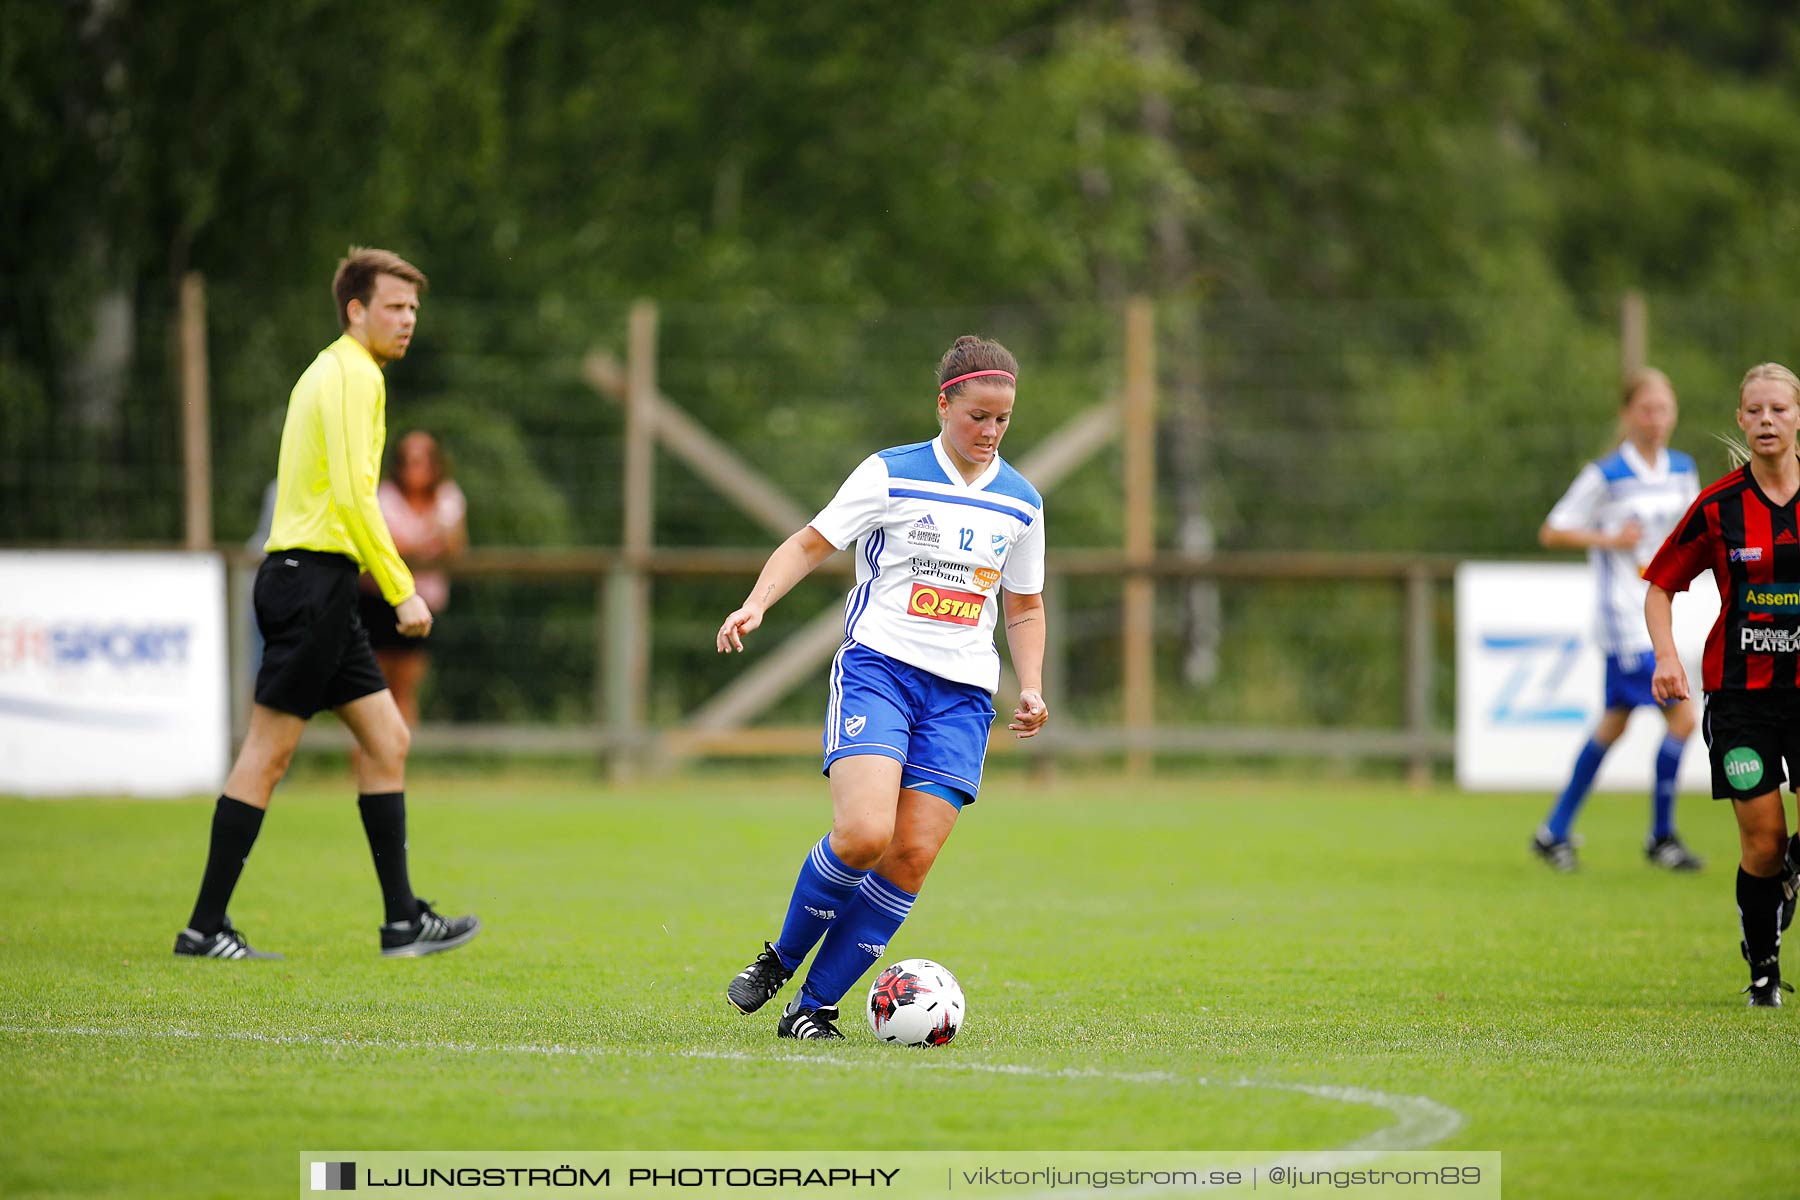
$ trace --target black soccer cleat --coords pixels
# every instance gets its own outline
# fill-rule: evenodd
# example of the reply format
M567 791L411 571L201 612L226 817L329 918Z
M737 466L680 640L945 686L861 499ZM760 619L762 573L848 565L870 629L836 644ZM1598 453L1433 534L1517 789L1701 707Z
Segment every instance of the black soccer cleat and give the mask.
M480 921L473 914L448 919L434 912L428 901L420 900L418 916L414 920L388 923L380 927L382 957L416 957L457 948L469 942L481 929Z
M844 1036L835 1026L841 1016L836 1006L802 1007L803 1001L797 997L784 1012L778 1023L777 1030L778 1037L805 1040L842 1040Z
M1747 1007L1783 1007L1781 995L1783 991L1794 993L1794 986L1776 976L1765 975L1752 981L1752 983L1741 991L1749 995Z
M1663 838L1646 840L1645 855L1651 865L1672 871L1683 872L1697 871L1703 868L1704 860L1691 853L1676 836L1672 835Z
M1534 835L1531 845L1532 852L1553 869L1562 873L1574 872L1577 868L1577 861L1573 842L1567 839L1559 840L1549 840L1542 829Z
M174 955L231 960L281 960L285 957L278 953L254 950L226 917L220 931L211 935L202 934L189 927L178 933L174 945Z
M749 965L729 982L726 991L727 1000L741 1013L747 1015L755 1012L772 999L795 972L784 966L772 943L766 943L764 949Z

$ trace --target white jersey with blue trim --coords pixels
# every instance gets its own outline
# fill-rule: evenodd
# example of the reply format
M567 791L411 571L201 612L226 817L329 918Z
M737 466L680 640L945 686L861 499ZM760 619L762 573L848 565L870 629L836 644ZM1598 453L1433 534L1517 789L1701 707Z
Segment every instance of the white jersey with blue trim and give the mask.
M1628 441L1610 454L1585 466L1546 519L1551 528L1566 531L1616 532L1635 519L1642 533L1632 549L1589 548L1588 556L1595 575L1597 601L1596 636L1601 652L1618 657L1653 653L1643 614L1647 585L1641 573L1699 493L1697 468L1692 457L1674 450L1664 451L1652 465Z
M864 460L810 525L840 550L856 542L856 584L846 600L846 638L943 678L996 691L999 679L999 660L993 636L1001 588L1019 595L1041 593L1044 581L1043 499L1021 474L998 457L974 482L965 485L938 437L930 441L883 450Z

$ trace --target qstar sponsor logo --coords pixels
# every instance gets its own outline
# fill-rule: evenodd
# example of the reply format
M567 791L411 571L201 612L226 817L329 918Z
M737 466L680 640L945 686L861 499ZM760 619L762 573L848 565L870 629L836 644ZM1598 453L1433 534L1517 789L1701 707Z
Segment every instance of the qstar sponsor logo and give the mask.
M927 514L916 521L909 529L906 536L909 544L935 547L940 544L941 534L931 515Z
M985 600L981 595L914 583L908 602L908 610L911 614L928 619L969 626L978 625Z
M1740 650L1748 653L1771 654L1800 653L1800 631L1786 629L1745 626L1740 630Z
M1800 587L1792 585L1747 584L1740 586L1740 605L1747 613L1783 613L1800 612Z

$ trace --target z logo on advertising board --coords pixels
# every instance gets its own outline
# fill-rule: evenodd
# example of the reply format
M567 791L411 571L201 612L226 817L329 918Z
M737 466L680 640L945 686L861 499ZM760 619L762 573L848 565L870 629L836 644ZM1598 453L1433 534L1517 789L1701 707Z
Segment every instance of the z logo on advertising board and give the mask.
M1515 664L1502 683L1490 695L1489 714L1496 725L1581 724L1587 718L1583 703L1565 694L1565 687L1570 681L1571 670L1581 652L1582 638L1578 633L1547 633L1523 635L1484 635L1481 640L1482 651L1511 660Z

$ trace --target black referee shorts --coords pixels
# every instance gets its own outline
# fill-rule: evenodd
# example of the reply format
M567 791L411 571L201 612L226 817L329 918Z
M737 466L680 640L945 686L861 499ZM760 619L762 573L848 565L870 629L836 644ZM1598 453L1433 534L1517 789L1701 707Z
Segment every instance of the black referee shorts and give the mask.
M387 688L358 614L358 567L346 556L301 549L270 551L259 569L253 591L255 615L265 646L254 695L257 704L305 718Z
M1746 800L1780 788L1788 780L1800 781L1800 691L1789 689L1733 690L1708 693L1702 729L1708 747L1714 798Z

